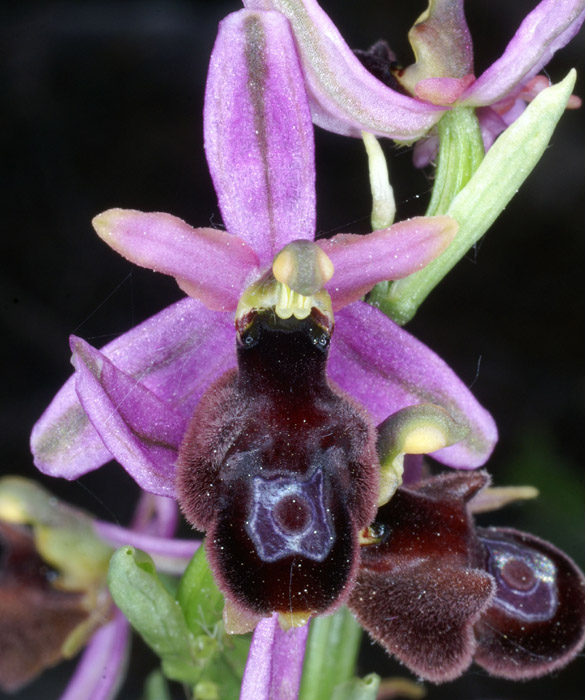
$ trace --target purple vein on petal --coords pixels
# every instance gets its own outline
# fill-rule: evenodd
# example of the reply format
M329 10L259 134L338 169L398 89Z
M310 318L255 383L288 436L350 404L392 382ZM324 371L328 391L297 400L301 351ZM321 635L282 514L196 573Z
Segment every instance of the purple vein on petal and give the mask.
M339 234L328 240L318 241L318 245L325 251L333 263L335 270L333 277L326 286L332 300L334 311L359 299L380 281L400 279L419 270L442 253L452 241L457 229L457 223L451 217L441 216L439 217L417 217L407 221L400 222L387 229L376 231L365 236L353 234Z
M312 240L315 228L315 186L313 130L302 77L287 21L276 13L260 13L243 10L229 16L222 22L210 62L205 101L205 148L222 215L228 230L243 239L258 253L262 265L269 264L274 256L286 243L296 239Z
M76 390L81 403L89 418L111 453L133 477L142 488L150 492L171 497L174 493L174 465L178 448L185 430L186 422L181 414L132 377L124 373L101 353L82 340L73 336L71 342L76 373Z
M93 218L93 225L100 238L126 258L138 265L173 276L187 294L202 301L208 308L215 310L234 310L249 278L257 271L258 258L254 251L241 239L224 231L208 228L193 228L177 217L164 213L146 213L133 210L111 209Z
M242 684L240 700L297 700L309 625L284 631L280 627L277 613L270 618L264 618L258 624L254 633Z
M95 633L84 652L73 676L60 700L113 700L121 684L125 669L129 648L129 624L121 612L116 611L113 620Z
M499 101L521 83L533 77L549 62L556 51L564 46L576 35L585 19L585 0L543 0L532 12L527 15L502 55L474 82L461 98L461 104L469 104L475 106L489 105Z
M105 346L101 352L122 371L140 382L162 399L168 401L188 420L200 398L209 385L225 371L235 365L233 320L230 315L211 311L202 304L192 299L185 299L169 307ZM72 479L97 468L113 458L79 404L75 388L75 375L62 388L34 427L31 438L31 445L37 467L45 474Z
M461 442L433 453L433 457L450 466L460 468L475 468L484 464L492 451L497 438L497 431L491 415L481 406L463 383L439 357L423 344L394 323L378 310L361 301L338 311L329 364L329 375L337 384L365 406L376 424L403 407L420 403L435 403L446 409L456 421L470 428L469 436Z
M340 134L360 137L362 130L378 135L409 141L424 135L442 116L442 109L403 95L387 87L366 70L343 39L336 27L315 0L244 0L244 5L250 9L279 11L290 21L302 67L310 100L313 119L316 124L326 129Z

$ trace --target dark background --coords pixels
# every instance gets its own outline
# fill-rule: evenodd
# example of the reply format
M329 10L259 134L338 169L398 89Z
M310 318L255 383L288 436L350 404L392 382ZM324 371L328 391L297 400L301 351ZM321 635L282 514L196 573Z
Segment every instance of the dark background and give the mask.
M96 213L115 206L173 213L196 226L222 223L203 154L201 118L206 67L219 19L241 5L227 1L77 2L24 2L1 9L1 94L5 104L0 135L3 182L0 310L2 325L2 471L40 478L51 490L104 518L127 523L137 488L121 468L112 464L73 483L41 478L32 465L27 446L30 428L70 372L67 336L73 332L100 346L182 296L173 280L132 266L99 241L89 223ZM585 567L585 475L582 451L585 417L585 374L583 349L584 269L585 123L582 112L567 112L538 168L483 240L431 296L408 328L449 362L495 417L502 437L489 466L498 484L531 483L541 488L541 499L493 515L489 522L516 526L555 542ZM360 142L317 131L318 232L368 232L369 202L366 159ZM363 0L351 4L322 1L352 47L363 48L385 37L407 64L410 60L405 33L425 6L423 2ZM524 700L554 695L568 700L582 699L585 662L583 655L564 671L544 680L515 684L490 679L475 667L456 683L429 688L430 699ZM476 75L499 55L533 1L468 0L466 8L476 50ZM430 186L429 174L412 169L410 152L385 143L401 218L423 213ZM74 664L68 663L45 675L17 698L57 698ZM548 69L553 82L562 78L571 66L584 67L584 33L555 57ZM359 671L408 676L398 665L388 663L383 652L365 641ZM131 669L132 679L120 697L137 698L150 656L143 650ZM585 83L580 79L575 92L585 96Z

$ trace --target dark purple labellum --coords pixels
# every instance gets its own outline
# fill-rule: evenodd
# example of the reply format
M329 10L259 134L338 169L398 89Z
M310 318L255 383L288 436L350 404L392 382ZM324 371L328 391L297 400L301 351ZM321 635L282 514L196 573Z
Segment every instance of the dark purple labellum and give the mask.
M327 380L325 371L331 328L316 309L306 320L281 319L272 312L253 313L238 323L238 372L229 372L205 394L193 418L180 451L177 481L180 505L189 521L207 532L207 553L219 586L235 606L260 615L276 612L315 613L333 609L347 597L357 570L359 530L369 524L375 513L379 469L375 447L375 431L366 413Z
M357 582L348 603L360 622L374 638L418 675L435 682L443 682L458 677L474 660L493 675L514 679L537 677L565 665L579 652L585 641L585 579L574 563L553 546L533 536L507 529L476 529L466 504L489 480L484 472L459 473L438 476L398 490L392 500L379 511L376 523L385 529L380 542L362 548L361 564Z
M585 642L585 578L571 559L550 544L530 535L507 529L486 529L478 528L477 532L485 549L485 566L495 579L497 587L493 600L476 627L478 646L475 656L475 661L495 675L513 679L522 679L540 676L565 665L577 654Z
M377 641L419 676L431 681L442 682L456 678L470 665L475 647L473 625L488 604L495 587L492 579L486 572L471 567L468 554L478 546L466 504L489 480L484 472L456 472L425 480L413 486L400 488L390 501L378 511L376 522L384 526L385 534L380 543L363 548L357 583L349 599L348 605L359 621Z

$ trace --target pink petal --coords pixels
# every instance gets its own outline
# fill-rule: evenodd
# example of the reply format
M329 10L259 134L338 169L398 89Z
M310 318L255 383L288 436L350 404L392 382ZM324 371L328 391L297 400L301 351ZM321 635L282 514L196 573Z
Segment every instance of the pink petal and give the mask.
M129 624L120 611L116 611L114 619L96 632L84 652L73 676L60 700L114 700L123 680L129 648Z
M240 700L297 700L308 629L308 625L284 631L279 626L278 615L274 614L271 618L264 618L258 623L253 636L241 688Z
M448 79L456 82L460 79L467 79L467 84L462 84L461 93L474 78L471 74L473 70L473 51L471 35L464 14L463 0L430 0L428 9L419 17L407 35L417 62L400 72L400 83L422 100L430 98L421 97L415 89L417 85L430 79ZM438 99L429 99L436 104L451 104L444 92Z
M542 0L534 10L527 15L501 57L488 68L463 95L460 104L475 106L489 105L499 101L520 84L532 78L549 62L556 51L564 46L576 35L585 19L585 0Z
M413 151L413 165L417 168L424 168L435 160L437 156L439 147L439 141L438 134L433 131L432 130L429 136L416 142Z
M436 452L432 456L449 466L466 469L480 467L489 457L497 439L497 431L492 417L475 399L467 388L441 359L423 344L394 323L378 310L364 303L358 302L341 310L337 315L329 363L329 376L343 389L365 406L376 424L403 407L420 403L433 403L444 407L458 423L469 426L470 434L464 441Z
M360 137L362 130L381 136L410 141L422 136L440 119L443 109L427 104L401 94L386 86L365 69L341 36L336 27L315 0L244 0L244 5L250 9L279 11L290 21L302 67L315 124L339 134Z
M481 131L484 148L486 152L490 149L496 138L506 129L507 125L499 114L495 110L490 107L479 107L476 112Z
M430 78L424 79L416 83L414 92L417 98L428 101L434 104L446 105L450 105L456 102L474 80L474 75L468 75L462 78L452 78L448 77Z
M395 224L387 229L376 231L368 235L338 234L331 239L318 241L318 245L324 250L333 263L335 270L333 277L325 287L332 297L334 311L359 299L378 282L403 278L419 270L442 253L452 241L457 231L457 224L453 218L446 216L437 217L418 217Z
M120 370L138 380L161 399L170 403L188 420L203 393L212 382L236 363L233 323L231 316L211 311L195 300L185 299L169 307L107 345L102 351ZM37 467L46 474L72 479L97 468L113 458L93 427L79 402L75 389L75 375L61 389L32 430L31 446Z
M302 239L313 240L315 228L315 185L313 131L302 77L288 23L277 13L260 13L243 10L229 16L222 22L210 62L205 101L205 149L226 228L247 242L257 253L263 265L269 264L276 253L291 240Z
M132 377L122 372L102 354L80 339L72 336L71 345L76 373L76 390L83 408L111 454L131 475L142 488L152 493L170 496L174 495L174 466L178 448L186 427L186 422L181 414Z
M154 558L158 570L178 575L182 574L188 562L193 556L202 542L195 540L180 540L163 537L158 537L137 532L114 524L101 521L94 521L93 526L100 538L115 548L128 545L132 546L147 552Z
M176 501L172 498L156 495L143 491L140 496L138 503L134 511L131 526L132 530L157 537L168 538L173 536L177 528L179 517L178 507Z
M133 210L111 209L95 217L93 221L94 228L100 237L115 250L129 260L144 267L173 276L187 294L202 301L208 308L215 310L235 310L239 299L250 278L257 272L258 258L252 249L242 240L224 231L208 228L193 228L177 217L163 213L145 213Z

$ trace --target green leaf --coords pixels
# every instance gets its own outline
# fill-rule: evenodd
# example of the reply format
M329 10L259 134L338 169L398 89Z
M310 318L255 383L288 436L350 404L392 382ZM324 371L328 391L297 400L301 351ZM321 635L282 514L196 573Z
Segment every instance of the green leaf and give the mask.
M144 640L161 659L163 672L169 678L189 685L193 690L193 700L237 700L250 643L250 635L233 637L225 634L222 620L223 598L213 579L202 548L195 554L180 582L176 600L169 592L164 582L158 577L153 560L145 553L128 546L117 550L111 560L108 583L115 602Z
M177 593L177 599L182 610L188 627L201 646L200 659L205 658L205 664L194 690L194 700L214 700L219 697L223 700L237 700L250 644L250 635L229 635L225 633L222 616L224 604L224 599L214 580L206 558L204 547L200 547L190 562L181 579Z
M204 547L202 545L197 551L191 560L181 579L177 593L177 600L183 612L188 627L194 635L213 634L213 630L222 619L222 615L224 604L224 599L214 580L206 558Z
M144 640L161 659L163 670L168 678L193 685L199 678L201 671L199 658L201 649L200 640L194 637L188 628L180 605L167 591L157 575L153 561L147 554L128 545L117 550L112 557L108 577L108 584L114 601Z
M340 684L334 690L330 700L376 700L377 693L380 685L380 677L373 673L361 679L356 677L350 681Z
M459 223L459 230L454 240L444 253L422 270L392 284L385 299L376 299L375 304L398 323L403 324L412 318L423 301L436 285L484 234L506 206L541 158L563 113L575 83L576 74L573 69L563 81L542 91L528 106L522 115L498 137L469 181L449 205L445 213L453 217Z
M347 682L353 679L362 630L348 609L344 607L331 616L317 618L312 621L307 646L299 696L299 700L331 700L333 691L339 684Z

